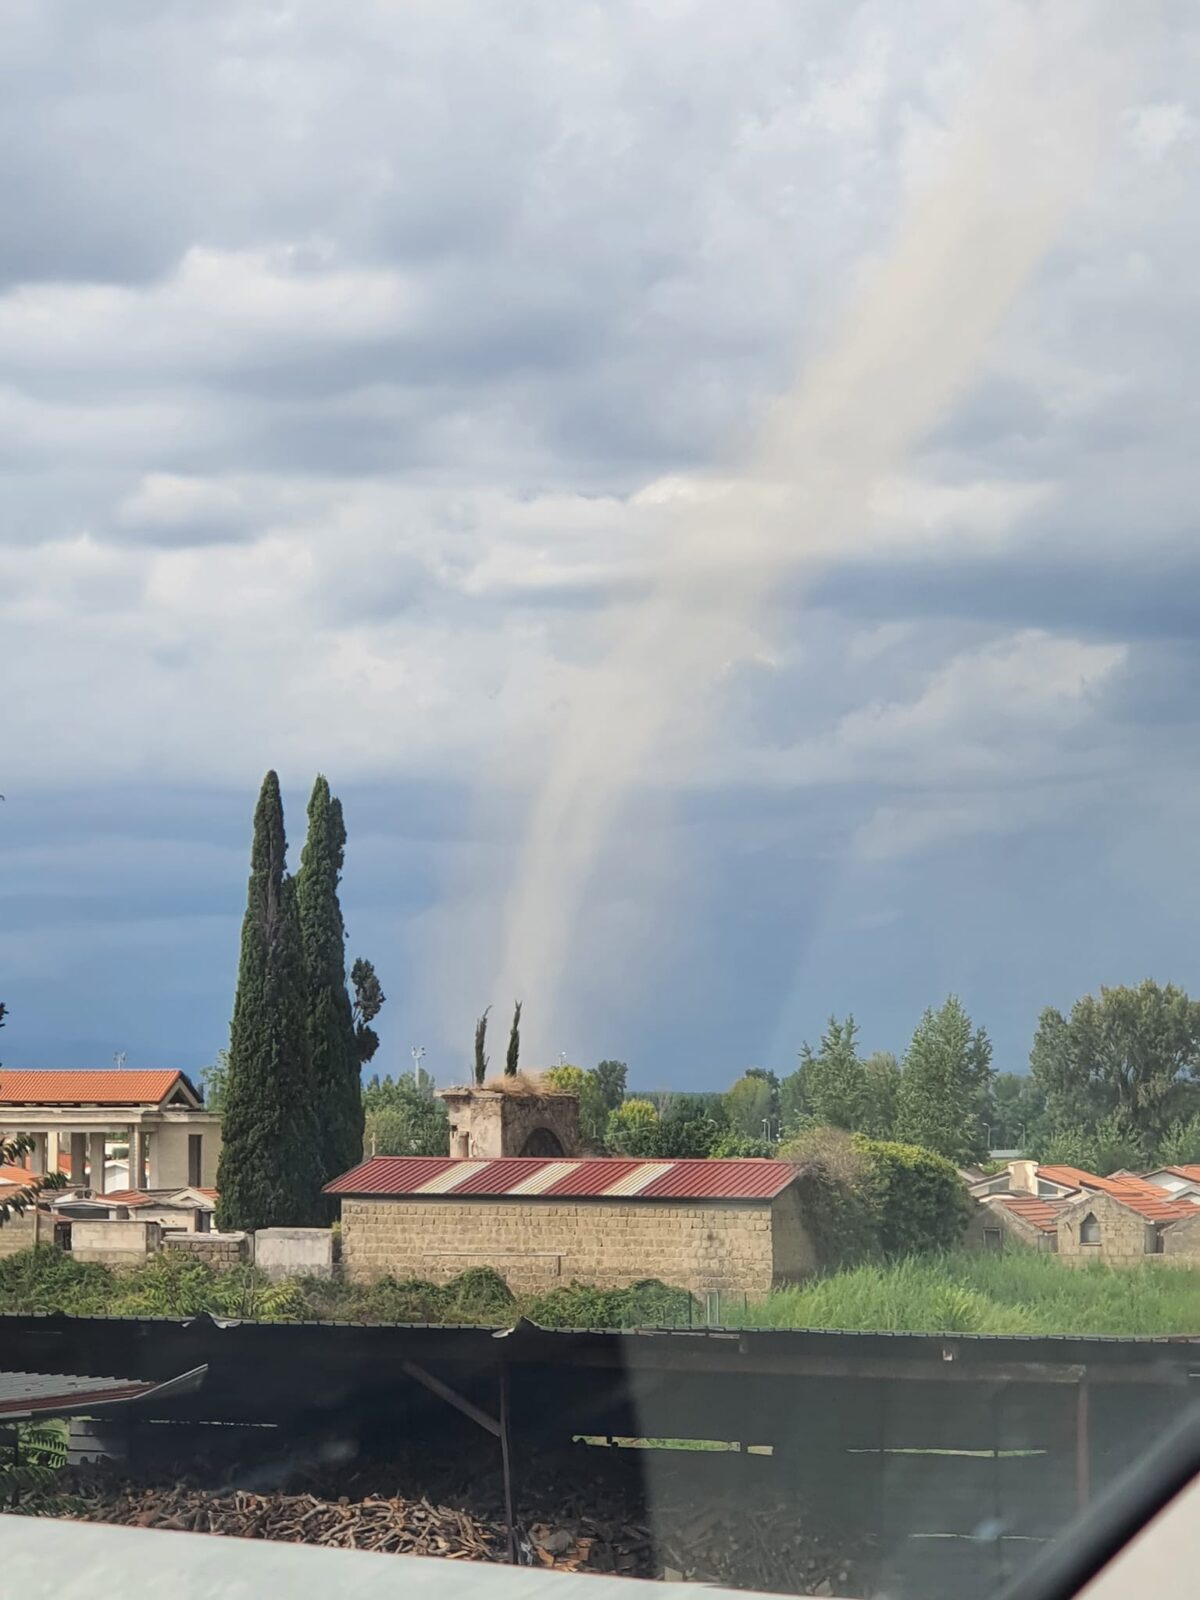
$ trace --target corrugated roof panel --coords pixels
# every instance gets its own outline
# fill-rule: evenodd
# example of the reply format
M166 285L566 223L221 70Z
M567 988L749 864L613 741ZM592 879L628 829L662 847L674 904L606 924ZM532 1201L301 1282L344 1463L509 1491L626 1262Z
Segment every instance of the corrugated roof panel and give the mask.
M327 1184L324 1191L331 1194L398 1195L412 1193L420 1184L454 1164L450 1157L380 1157L373 1157Z
M554 1182L546 1192L551 1198L570 1197L594 1197L603 1193L606 1186L618 1180L623 1174L645 1164L641 1159L620 1157L593 1157L579 1160L573 1164L573 1170Z
M650 1184L671 1170L673 1162L641 1162L630 1171L623 1174L615 1180L609 1183L600 1191L604 1197L635 1197L644 1192Z
M485 1171L492 1163L485 1161L452 1161L445 1170L430 1177L415 1188L412 1193L418 1195L441 1194L458 1191L461 1184L478 1174Z
M558 1181L574 1171L578 1163L570 1160L547 1161L541 1169L513 1182L506 1192L510 1195L515 1196L542 1194Z
M451 1194L476 1196L539 1195L543 1197L747 1200L772 1199L794 1179L794 1168L788 1163L764 1158L661 1161L635 1158L505 1158L488 1161L421 1157L376 1157L325 1186L328 1193L374 1197Z
M790 1163L770 1158L713 1158L680 1160L672 1163L669 1170L641 1191L641 1198L738 1200L771 1199L782 1192L795 1178L795 1169Z

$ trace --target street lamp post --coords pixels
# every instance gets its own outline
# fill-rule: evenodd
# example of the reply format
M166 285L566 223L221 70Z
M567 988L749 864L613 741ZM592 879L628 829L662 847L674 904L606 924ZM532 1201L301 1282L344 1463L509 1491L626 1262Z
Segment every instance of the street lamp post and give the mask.
M425 1048L421 1046L413 1046L410 1051L414 1066L414 1083L418 1093L421 1088L421 1077L422 1071L420 1063L426 1054Z

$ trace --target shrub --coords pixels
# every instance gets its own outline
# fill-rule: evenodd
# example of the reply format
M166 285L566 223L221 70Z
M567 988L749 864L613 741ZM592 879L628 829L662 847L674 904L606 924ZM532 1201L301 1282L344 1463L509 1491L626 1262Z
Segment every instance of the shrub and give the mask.
M690 1326L699 1320L697 1304L689 1292L683 1289L667 1285L660 1280L651 1278L639 1281L623 1292L622 1327L675 1327Z
M396 1280L388 1274L362 1290L357 1315L363 1319L381 1322L398 1322L433 1323L445 1321L448 1296L446 1287L418 1279Z
M916 1146L855 1136L854 1145L869 1161L871 1206L880 1247L886 1256L894 1258L950 1249L960 1244L972 1211L972 1201L954 1166L944 1158Z
M445 1287L447 1313L450 1317L462 1320L511 1319L514 1297L503 1277L493 1268L483 1266L468 1269L450 1281Z
M626 1291L599 1288L573 1281L568 1285L554 1289L530 1302L525 1312L531 1321L548 1328L620 1328L623 1324Z
M874 1258L879 1252L870 1160L849 1134L834 1128L812 1128L779 1147L780 1156L794 1164L804 1225L815 1248L819 1265L825 1269L845 1267Z
M54 1246L44 1245L37 1248L19 1252L0 1261L0 1308L14 1312L62 1312L75 1315L94 1315L108 1310L115 1286L114 1276L101 1264L80 1262Z

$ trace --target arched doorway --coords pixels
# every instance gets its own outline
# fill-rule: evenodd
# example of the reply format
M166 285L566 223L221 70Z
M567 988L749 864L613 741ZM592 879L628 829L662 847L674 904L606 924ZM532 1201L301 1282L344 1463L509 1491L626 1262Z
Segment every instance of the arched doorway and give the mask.
M545 1127L536 1127L528 1135L520 1152L523 1157L561 1157L564 1153L563 1145L553 1131Z

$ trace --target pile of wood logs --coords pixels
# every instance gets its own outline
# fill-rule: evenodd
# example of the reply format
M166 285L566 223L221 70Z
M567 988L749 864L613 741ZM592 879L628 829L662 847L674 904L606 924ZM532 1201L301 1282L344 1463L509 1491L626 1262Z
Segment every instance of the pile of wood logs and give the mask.
M663 1481L651 1501L631 1490L620 1472L579 1481L549 1471L525 1478L515 1541L519 1561L538 1567L712 1583L781 1593L851 1597L870 1591L863 1552L848 1555L842 1541L816 1535L793 1502L762 1495L752 1506L721 1502L696 1493L694 1483ZM466 1492L444 1480L435 1499L408 1494L375 1474L346 1473L336 1487L350 1490L336 1495L330 1483L294 1484L266 1493L233 1486L203 1487L184 1481L146 1484L84 1469L69 1487L81 1520L462 1560L506 1562L509 1535L485 1474Z

